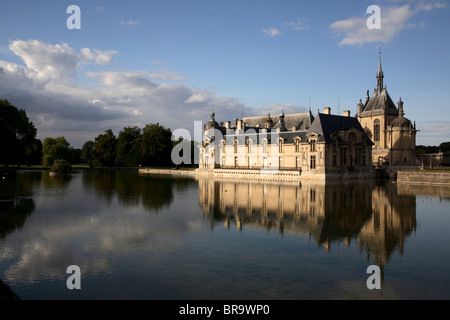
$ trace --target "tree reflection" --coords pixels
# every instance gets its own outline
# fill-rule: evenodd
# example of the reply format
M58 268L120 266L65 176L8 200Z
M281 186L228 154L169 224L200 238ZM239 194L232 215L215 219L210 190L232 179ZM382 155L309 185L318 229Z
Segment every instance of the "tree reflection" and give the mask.
M154 175L140 174L136 171L124 170L109 170L107 169L101 170L94 169L83 172L82 179L83 186L85 190L94 192L98 197L103 199L109 203L116 197L121 205L128 206L135 206L141 204L146 209L150 211L156 212L164 208L167 208L172 204L175 192L180 193L188 190L190 185L195 181L190 178L173 178L160 175Z
M0 182L0 238L4 239L9 234L14 231L23 227L27 218L30 216L35 209L35 203L33 197L33 189L41 180L41 172L2 172L2 179Z

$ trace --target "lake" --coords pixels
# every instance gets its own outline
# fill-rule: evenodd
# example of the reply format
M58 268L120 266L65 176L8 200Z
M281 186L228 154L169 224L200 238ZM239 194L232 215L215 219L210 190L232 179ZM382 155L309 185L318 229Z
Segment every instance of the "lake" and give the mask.
M337 183L317 183L277 184L201 178L147 175L125 170L79 170L66 177L50 177L46 171L23 170L2 175L0 182L0 277L21 299L66 299L225 300L372 299L450 299L450 187L398 185L394 183L369 180ZM66 270L71 264L79 267L81 288L69 290L66 280L73 275ZM369 266L379 267L380 289L368 289Z

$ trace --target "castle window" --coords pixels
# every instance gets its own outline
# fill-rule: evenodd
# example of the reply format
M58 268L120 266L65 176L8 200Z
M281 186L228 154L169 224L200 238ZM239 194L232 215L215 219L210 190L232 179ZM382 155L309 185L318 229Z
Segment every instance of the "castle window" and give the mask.
M279 139L278 141L279 143L278 148L279 146L279 153L282 153L283 151L283 139Z
M374 122L374 141L380 141L380 122L377 118Z
M262 147L264 155L266 152L267 154L267 140L263 140L262 143Z
M316 156L311 156L310 159L310 169L315 169L316 167Z
M310 151L312 152L316 151L316 142L315 140L311 140L310 143L310 149L311 147Z
M252 140L248 139L247 141L248 145L248 153L251 153L252 151Z
M234 140L234 153L238 153L238 140Z
M295 152L300 152L300 139L296 138L298 139L295 139Z

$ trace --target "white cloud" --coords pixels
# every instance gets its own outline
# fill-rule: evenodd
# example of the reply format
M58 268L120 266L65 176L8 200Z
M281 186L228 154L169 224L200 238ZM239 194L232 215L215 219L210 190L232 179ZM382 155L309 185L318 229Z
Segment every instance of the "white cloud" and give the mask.
M73 73L78 63L78 54L70 47L65 43L53 45L43 43L37 40L32 40L24 41L18 40L10 43L9 48L13 52L23 60L28 68L34 72L33 76L41 80L47 80L58 79L68 73Z
M356 45L361 46L367 43L378 42L388 43L404 29L413 27L416 25L408 21L422 11L428 11L445 7L445 4L440 2L428 3L421 2L414 7L409 4L398 6L381 7L381 29L371 29L367 28L367 20L370 16L369 14L359 17L352 17L348 19L334 22L330 25L330 29L334 32L340 35L344 35L339 45Z
M280 31L276 28L266 28L262 30L264 34L270 37L273 37L281 35L281 31Z
M297 19L297 21L292 22L288 22L284 24L284 25L293 29L294 30L304 30L306 27L301 19Z
M113 50L105 51L101 51L97 49L82 48L80 51L81 55L81 57L87 60L92 60L96 62L97 64L102 65L110 65L113 63L112 56L116 54L118 54L118 52Z
M120 22L121 25L132 26L139 24L140 22L135 20L131 20L125 21L124 20Z

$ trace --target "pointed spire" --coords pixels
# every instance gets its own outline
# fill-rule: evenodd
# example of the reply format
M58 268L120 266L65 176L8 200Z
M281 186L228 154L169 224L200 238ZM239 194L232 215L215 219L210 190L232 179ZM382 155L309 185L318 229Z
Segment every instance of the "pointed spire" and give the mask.
M377 76L377 91L380 93L382 91L383 87L383 81L384 75L382 70L381 57L381 48L380 46L379 55L379 62Z

